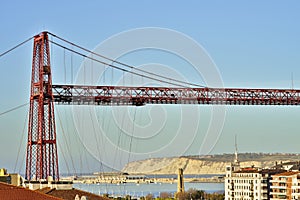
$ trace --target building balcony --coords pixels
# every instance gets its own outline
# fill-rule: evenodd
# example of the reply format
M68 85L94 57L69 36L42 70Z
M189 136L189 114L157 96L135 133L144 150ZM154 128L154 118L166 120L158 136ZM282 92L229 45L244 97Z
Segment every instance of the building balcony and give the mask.
M274 189L287 189L287 186L272 186L269 188Z
M286 180L283 179L279 180L270 180L271 183L286 183L288 181Z
M286 196L286 191L284 192L270 192L270 195L277 196Z
M286 196L281 196L279 197L273 197L269 199L271 200L279 200L286 199Z

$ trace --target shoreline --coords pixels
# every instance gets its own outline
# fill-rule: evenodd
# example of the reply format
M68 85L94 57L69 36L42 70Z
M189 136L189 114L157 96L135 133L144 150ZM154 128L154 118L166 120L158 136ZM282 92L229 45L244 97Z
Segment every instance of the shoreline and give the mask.
M98 176L96 175L84 177L84 176L78 177L72 181L75 183L95 184L99 183L114 184L123 184L130 183L143 184L160 183L164 183L177 184L177 178L176 178L170 176L175 176L173 174L171 175L164 175L167 177L154 177L159 175L106 175ZM224 176L222 175L212 175L208 177L196 177L199 176L205 176L205 174L201 175L194 175L194 177L186 177L184 178L184 182L195 183L223 183L224 181Z

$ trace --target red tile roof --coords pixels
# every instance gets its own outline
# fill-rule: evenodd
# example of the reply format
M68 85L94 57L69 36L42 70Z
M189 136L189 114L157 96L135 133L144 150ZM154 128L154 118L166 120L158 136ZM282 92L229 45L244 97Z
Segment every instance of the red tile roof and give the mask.
M39 191L49 195L61 198L65 200L74 200L77 194L79 197L86 196L88 200L109 200L108 198L100 196L95 194L80 190L72 188L74 189L70 190L59 190L47 188L43 188L45 189L37 190Z
M61 198L54 197L49 195L23 188L24 187L19 187L4 183L0 182L0 199L3 200L41 200L39 199L48 200L61 200Z
M239 170L234 172L237 173L258 173L259 172L257 168L247 167L249 168L242 168Z

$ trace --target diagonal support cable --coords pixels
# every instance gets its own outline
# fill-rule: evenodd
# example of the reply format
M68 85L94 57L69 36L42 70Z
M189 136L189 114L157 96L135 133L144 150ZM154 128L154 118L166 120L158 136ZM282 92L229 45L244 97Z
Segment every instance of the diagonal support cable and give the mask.
M8 50L0 54L0 58L5 55L14 50L28 42L32 39L34 38L32 37L31 37L26 40L22 42Z
M207 87L205 86L188 82L182 81L172 78L168 77L141 69L116 60L109 58L98 53L96 53L88 49L69 41L52 33L49 32L47 33L66 43L77 48L102 58L117 64L119 64L123 66L132 70L134 69L135 70L149 75L164 79L168 80L168 82L162 81L160 82L169 83L169 81L171 81L182 84L191 86L200 87ZM147 76L140 74L136 74L134 75L138 75L142 77L146 77L147 79ZM170 83L173 85L181 86L183 85L175 84ZM95 60L89 57L85 57L93 60ZM108 66L112 67L111 65L107 63Z

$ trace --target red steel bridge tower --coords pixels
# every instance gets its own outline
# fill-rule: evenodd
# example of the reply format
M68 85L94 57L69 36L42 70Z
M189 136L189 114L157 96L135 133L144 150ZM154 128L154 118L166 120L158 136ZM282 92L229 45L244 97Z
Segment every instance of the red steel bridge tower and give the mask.
M26 171L25 178L28 180L36 180L47 179L48 176L52 176L55 180L59 180L58 161L56 139L56 131L54 114L54 110L52 88L51 68L50 61L49 44L47 32L44 32L34 37L31 84L30 105L29 116L27 149L26 162Z

